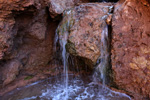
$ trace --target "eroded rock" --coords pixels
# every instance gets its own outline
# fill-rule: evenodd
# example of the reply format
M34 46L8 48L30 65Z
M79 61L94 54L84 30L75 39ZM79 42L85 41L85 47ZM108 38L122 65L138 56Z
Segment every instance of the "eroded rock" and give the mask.
M113 7L112 4L106 3L90 3L88 4L82 4L69 10L64 13L64 17L58 29L58 33L61 40L62 40L61 43L68 35L68 42L66 45L67 51L71 54L75 56L78 56L84 59L87 65L91 66L95 65L100 56L100 49L101 35L102 31L107 24L106 25L106 20L109 15L108 13L110 12L112 7Z
M26 75L26 73L29 73L29 70L34 72L32 74L36 75L38 72L34 71L34 69L41 69L48 65L49 62L53 59L52 55L53 51L53 42L55 31L59 22L55 22L50 19L49 13L47 7L47 2L42 0L25 0L27 1L19 0L0 0L0 70L1 68L0 79L0 90L2 90L1 88L5 88L4 86L10 83L14 80L19 76L24 75ZM14 59L17 59L22 65L22 67L17 67L20 65L14 64L12 64ZM6 71L10 72L11 74L7 76L3 74L4 75L1 75L3 71L4 72L8 72ZM8 66L14 66L11 73L10 71L9 71L10 67Z
M13 11L25 11L23 10L28 9L26 8L30 6L34 6L38 9L40 9L41 5L40 5L39 1L29 0L24 1L20 0L6 0L8 1L4 0L0 0L0 34L1 32L0 37L0 58L2 59L5 53L6 52L10 52L11 47L12 49L13 42L13 38L16 34L16 32L15 32L16 30L13 30L13 29L15 22Z
M114 75L114 80L116 84L119 88L120 89L127 91L130 95L134 96L135 99L138 100L150 99L150 27L149 29L150 23L150 2L147 0L121 0L115 7L114 15L112 21L112 28L113 32L112 39L112 48L111 53L112 51L112 58L111 56L112 62L112 67Z
M88 2L90 1L88 0L50 0L49 5L49 9L51 17L54 18L59 15L63 13L65 9L66 10L69 9L73 7L79 3Z
M20 70L23 66L22 66L21 62L16 59L12 59L14 60L7 61L9 62L5 64L1 69L2 76L2 80L4 80L4 81L3 85L7 85L8 84L14 80L15 80L16 76L18 75Z

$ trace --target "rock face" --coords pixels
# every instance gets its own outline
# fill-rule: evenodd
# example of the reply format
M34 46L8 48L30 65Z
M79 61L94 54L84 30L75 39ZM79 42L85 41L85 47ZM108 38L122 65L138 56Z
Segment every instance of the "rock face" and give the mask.
M4 85L5 85L13 81L19 73L19 70L23 67L20 61L19 61L15 59L14 59L10 61L4 65L3 69L0 70L3 70L2 74L4 81Z
M49 9L51 17L54 18L59 15L63 13L64 10L69 9L73 7L79 3L87 2L90 0L50 0L49 3Z
M37 68L40 66L45 66L52 58L52 48L55 31L59 22L53 22L49 15L50 14L52 18L53 18L63 13L64 10L72 7L78 3L84 2L88 2L88 0L36 0L24 0L26 1L20 0L0 0L0 68L4 69L7 68L5 65L8 62L13 59L17 59L23 65L22 70L26 69L30 69L33 70L33 68ZM2 85L5 80L5 76L1 76L0 78L0 82ZM3 70L0 71L1 72L3 72Z
M0 95L8 91L4 88L10 85L21 76L26 75L33 75L33 76L38 74L37 70L42 71L40 70L47 69L45 66L50 66L48 65L53 59L53 42L56 28L57 28L60 19L57 20L59 21L53 21L53 18L57 17L57 16L62 14L64 10L72 7L79 3L84 2L89 2L89 0L0 0ZM13 88L9 89L10 90L18 86L14 84ZM56 69L52 65L52 70ZM17 83L24 83L23 81L21 82L20 81ZM47 73L49 72L44 72Z
M67 43L66 47L68 52L72 55L84 59L85 63L91 67L91 66L95 65L101 54L101 35L102 31L107 24L111 24L111 14L107 14L111 12L112 4L106 3L101 3L78 4L80 3L92 1L103 1L101 0L0 0L0 94L8 92L4 87L8 85L12 82L18 77L25 74L34 75L38 72L34 72L35 69L44 69L53 58L53 42L55 31L58 25L59 21L55 22L51 20L64 12L64 17L58 29L59 36L61 40L67 37ZM140 100L145 99L143 100L150 99L150 32L150 0L121 0L116 4L112 21L112 48L111 52L112 54L111 58L112 62L113 81L118 88L125 91L134 97L134 99ZM15 84L10 90L18 86ZM19 81L18 84L25 83ZM116 0L109 0L112 1L118 1ZM56 69L52 66L53 67L53 71ZM30 73L31 70L34 73ZM72 7L76 5L79 6Z
M55 31L57 27L58 23L59 22L54 22L50 19L48 11L46 7L47 7L47 3L41 0L24 0L26 1L20 0L0 0L0 88L8 84L14 80L18 75L23 74L22 72L26 70L28 73L28 70L32 70L37 69L40 67L44 67L52 60L53 42Z
M66 45L67 51L71 54L75 56L78 56L84 59L87 65L92 66L94 65L100 56L100 49L101 35L102 31L106 25L105 19L109 16L108 14L112 5L107 3L90 3L88 4L82 4L73 8L72 9L67 11L64 13L64 17L58 29L58 33L61 40L68 37L68 42Z
M114 14L112 21L112 27L113 31L112 40L112 51L111 49L112 55L112 68L114 76L114 80L119 89L125 90L137 100L149 100L150 98L150 26L150 2L147 0L122 0L122 1L118 3L115 7Z

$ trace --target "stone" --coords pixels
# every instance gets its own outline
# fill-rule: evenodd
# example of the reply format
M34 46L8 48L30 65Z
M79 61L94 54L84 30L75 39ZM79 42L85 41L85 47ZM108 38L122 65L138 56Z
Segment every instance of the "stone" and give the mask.
M49 3L49 8L50 16L53 18L57 17L57 16L62 14L64 11L65 10L69 9L73 7L79 3L88 2L90 1L88 0L50 0Z
M149 29L150 23L150 2L147 0L121 0L121 1L117 3L114 10L114 14L112 20L112 48L111 52L112 54L111 58L112 62L112 70L115 84L119 89L124 90L134 97L135 100L143 100L150 99L150 76L149 72L150 72L149 68L150 64L150 37L149 32L150 34L150 27Z
M37 22L33 24L30 31L32 31L28 33L31 33L29 34L36 38L40 40L44 40L46 35L45 32L46 34L46 25L43 25L46 23L41 23Z
M36 5L38 2L34 2L34 0L28 0L24 1L20 0L6 0L8 1L4 0L0 0L0 34L1 32L0 37L0 54L1 54L0 58L2 59L3 57L5 52L11 52L9 51L12 47L13 42L13 38L16 34L16 32L15 32L16 30L13 30L14 24L15 26L15 21L13 11L20 11L18 10L22 11L26 9L26 7L32 6L33 5L37 7L38 8L40 7Z
M21 63L21 62L16 59L14 59L10 61L3 66L1 72L2 70L1 74L2 72L2 80L4 81L3 84L4 85L6 85L13 81L19 73L20 69L23 67Z
M5 87L7 87L7 84L11 84L14 81L20 76L25 75L31 71L33 71L34 75L39 72L36 72L37 69L41 70L45 68L44 67L48 65L51 60L53 60L53 42L56 28L57 28L59 21L52 21L47 10L47 1L43 0L24 0L26 1L20 0L0 0L0 70L0 90L5 90ZM3 74L2 73L7 71L11 73L7 76ZM22 65L22 67L19 67L19 61ZM12 71L8 70L11 69Z
M80 57L84 59L85 63L91 67L93 67L96 63L100 56L100 51L101 45L100 47L101 41L101 35L102 31L107 24L106 25L106 20L109 15L108 13L110 12L112 7L113 7L112 4L108 3L90 3L88 4L82 4L73 8L70 10L65 11L63 20L62 21L57 30L59 35L60 40L62 40L61 42L68 36L66 47L68 52L72 55Z

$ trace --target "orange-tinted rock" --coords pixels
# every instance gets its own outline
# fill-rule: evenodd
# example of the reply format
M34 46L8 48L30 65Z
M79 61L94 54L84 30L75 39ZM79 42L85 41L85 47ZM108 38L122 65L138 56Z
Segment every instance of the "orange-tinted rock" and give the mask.
M0 34L1 32L0 37L0 58L2 59L5 53L6 52L10 50L7 50L12 48L13 40L14 35L16 35L16 31L15 33L16 30L12 31L15 24L15 18L14 20L15 13L14 15L13 11L23 11L27 9L27 7L34 6L36 7L34 8L40 9L40 7L41 7L39 2L35 2L34 0L24 0L26 1L20 0L0 0Z
M61 23L58 29L59 36L62 41L68 34L68 42L66 45L67 51L71 54L82 58L86 61L84 62L91 67L96 64L96 63L100 56L100 51L101 45L100 47L101 41L101 35L102 31L106 25L107 25L105 21L109 14L108 14L112 7L113 7L112 4L108 3L91 3L87 4L82 4L73 8L72 9L65 12L64 15L63 21Z
M0 0L0 89L7 84L11 83L13 81L19 76L24 74L30 70L34 71L34 69L43 68L53 59L52 53L53 55L53 41L56 28L57 28L58 22L55 22L50 19L49 14L47 7L47 2L43 0ZM5 72L9 72L9 74L5 74ZM18 61L21 64L21 65L18 65ZM37 73L36 71L34 74ZM22 67L18 67L21 66L22 65Z
M114 15L112 21L112 48L111 53L112 51L112 58L111 56L112 62L112 68L114 76L114 81L118 87L118 88L126 91L131 95L137 100L146 100L150 99L150 2L147 0L122 0L115 6Z
M23 67L21 63L22 62L17 61L19 60L14 59L12 60L7 63L1 68L2 72L1 71L2 75L2 78L4 81L3 85L6 85L14 80L15 80L16 76L19 74L19 70Z
M63 13L65 9L66 10L69 9L73 7L79 3L88 2L90 1L88 0L50 0L49 3L49 9L51 17L54 18Z

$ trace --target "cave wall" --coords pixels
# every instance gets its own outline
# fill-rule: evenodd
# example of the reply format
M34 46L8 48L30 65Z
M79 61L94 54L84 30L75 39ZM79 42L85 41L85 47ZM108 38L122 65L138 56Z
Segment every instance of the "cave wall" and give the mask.
M53 58L53 42L56 28L57 28L59 21L53 21L49 15L48 7L47 2L38 0L28 0L24 1L20 0L12 0L14 1L9 0L5 1L6 0L1 0L0 3L0 56L0 88L4 88L4 87L12 82L20 76L25 75L35 75L37 74L36 69L44 69L49 63Z

